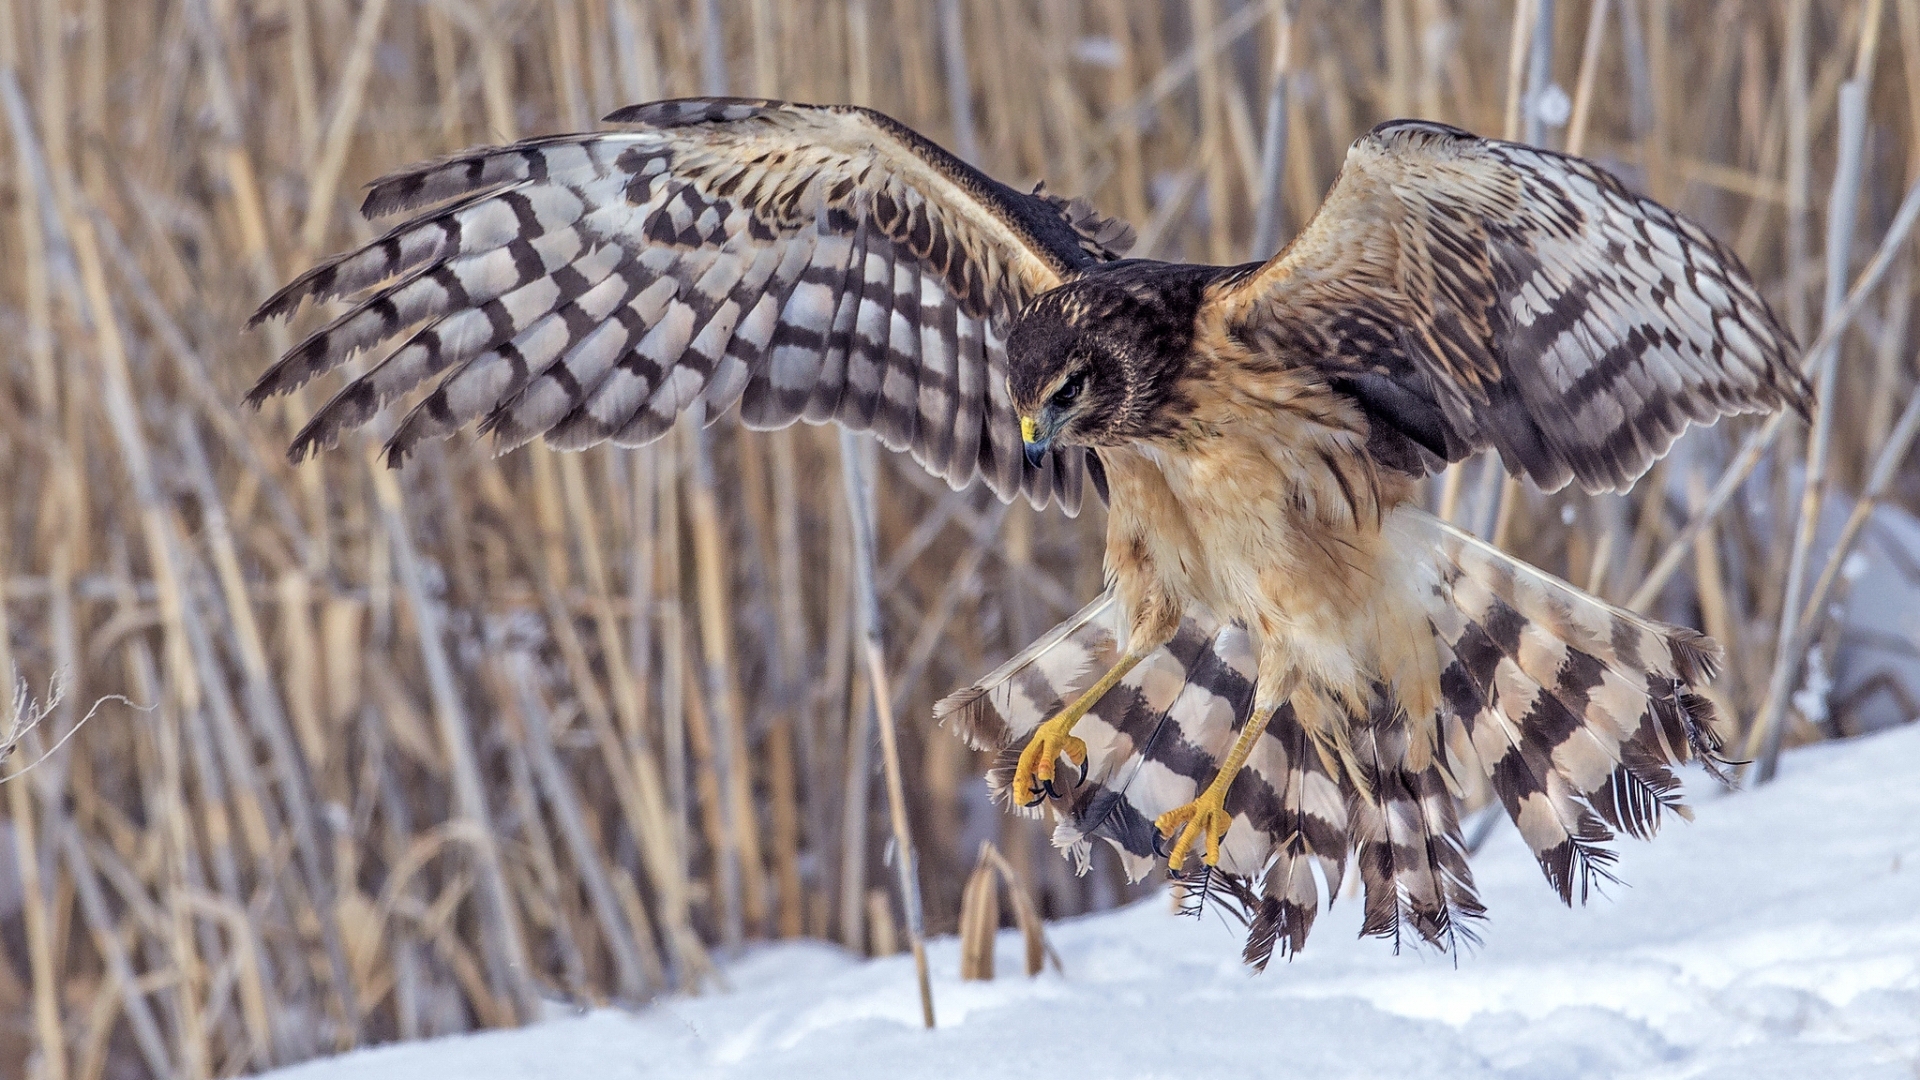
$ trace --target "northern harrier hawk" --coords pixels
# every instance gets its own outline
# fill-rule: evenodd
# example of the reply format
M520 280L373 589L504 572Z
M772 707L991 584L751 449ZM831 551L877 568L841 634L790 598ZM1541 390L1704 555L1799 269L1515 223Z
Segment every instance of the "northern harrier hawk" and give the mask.
M292 445L296 460L435 378L389 439L390 459L475 421L505 449L540 436L562 449L657 439L696 400L760 428L830 420L874 433L951 483L1077 510L1085 477L1108 499L1107 594L977 685L942 702L940 713L974 744L1012 748L994 778L1002 797L1055 814L1063 847L1109 838L1141 872L1161 851L1176 870L1197 848L1255 910L1248 960L1297 949L1353 848L1366 890L1366 929L1453 945L1459 917L1479 915L1454 813L1462 775L1483 771L1564 899L1605 868L1615 831L1647 836L1676 798L1671 765L1718 749L1702 685L1717 655L1707 638L1623 612L1472 539L1412 505L1421 476L1485 447L1542 488L1626 489L1690 422L1806 404L1789 340L1735 257L1702 230L1586 161L1415 120L1386 123L1356 141L1317 217L1269 262L1226 268L1122 259L1131 231L1075 202L1009 189L873 110L703 98L635 106L608 117L625 131L547 137L458 155L376 181L362 209L371 216L436 204L364 248L327 260L266 301L255 320L290 313L303 301L369 292L271 368L249 395L257 403L420 326L319 411Z

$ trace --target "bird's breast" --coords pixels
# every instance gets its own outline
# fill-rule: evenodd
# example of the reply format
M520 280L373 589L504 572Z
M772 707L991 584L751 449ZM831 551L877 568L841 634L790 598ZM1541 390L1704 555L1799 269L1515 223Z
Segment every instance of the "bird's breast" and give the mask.
M1250 426L1226 426L1209 435L1101 450L1110 485L1108 564L1123 597L1162 595L1180 609L1199 603L1221 618L1242 622L1261 640L1284 644L1311 667L1348 668L1376 648L1382 619L1423 623L1415 611L1398 612L1419 600L1405 584L1408 553L1393 542L1392 506L1405 496L1399 487L1383 489L1360 448L1338 439L1288 437Z

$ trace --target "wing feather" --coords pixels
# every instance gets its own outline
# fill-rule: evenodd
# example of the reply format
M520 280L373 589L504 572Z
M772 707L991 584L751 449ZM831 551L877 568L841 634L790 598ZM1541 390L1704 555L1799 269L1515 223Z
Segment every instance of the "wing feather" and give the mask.
M364 350L399 344L318 411L293 444L294 458L331 445L396 399L438 379L398 425L387 449L396 463L419 443L475 422L504 449L541 436L562 447L656 439L692 401L704 400L711 417L740 402L743 421L756 428L830 419L876 434L958 488L983 478L1002 498L1078 500L1085 451L1062 447L1034 468L1020 459L1016 424L1004 387L1006 330L1026 302L1085 267L1123 254L1131 231L1078 203L1007 189L891 119L866 109L715 98L649 103L612 114L628 131L545 137L458 154L374 182L362 210L370 216L429 208L365 247L325 260L264 303L254 320L290 314L304 301L359 295L350 308L276 362L248 395L253 403L297 387Z
M894 250L891 244L880 243L868 245L862 275L860 305L856 318L847 371L847 391L839 416L840 422L859 430L874 430L880 407L881 384L888 367L888 330L891 317Z
M1259 268L1223 279L1213 298L1227 326L1266 354L1321 370L1332 386L1356 397L1372 419L1450 461L1491 446L1510 470L1551 491L1575 479L1588 491L1624 490L1661 456L1689 423L1789 406L1805 411L1808 390L1790 361L1796 349L1735 255L1690 220L1633 192L1592 162L1423 121L1393 121L1357 140L1317 216L1287 248Z

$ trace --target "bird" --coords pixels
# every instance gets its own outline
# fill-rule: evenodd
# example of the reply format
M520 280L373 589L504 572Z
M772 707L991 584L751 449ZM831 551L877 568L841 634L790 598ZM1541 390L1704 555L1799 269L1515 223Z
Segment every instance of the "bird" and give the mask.
M1480 918L1457 805L1482 776L1566 902L1608 877L1616 833L1646 838L1680 803L1676 765L1722 762L1713 706L1702 693L1721 656L1710 638L1614 607L1479 540L1420 508L1424 478L1484 450L1542 490L1625 491L1691 424L1808 405L1793 342L1736 256L1699 226L1585 160L1424 120L1389 120L1356 139L1316 215L1272 258L1231 267L1128 258L1133 229L1079 201L1001 184L901 123L866 107L690 97L631 106L608 115L612 129L481 148L399 171L368 186L367 217L414 212L376 241L320 262L260 305L253 324L335 297L349 306L268 368L247 396L256 406L375 348L386 351L311 416L288 450L296 462L414 395L385 443L389 463L472 424L504 451L538 438L559 449L648 443L694 406L764 430L806 420L870 432L948 482L1077 514L1090 487L1107 506L1104 592L1073 617L935 708L935 718L975 747L999 750L988 786L1013 811L1051 817L1055 842L1085 870L1093 839L1111 843L1136 878L1157 866L1235 899L1248 919L1247 963L1295 953L1353 862L1365 891L1363 932L1457 950Z

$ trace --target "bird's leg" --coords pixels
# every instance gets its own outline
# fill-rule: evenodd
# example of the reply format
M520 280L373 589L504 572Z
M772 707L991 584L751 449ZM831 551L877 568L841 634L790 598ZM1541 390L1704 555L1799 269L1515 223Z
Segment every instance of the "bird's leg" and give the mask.
M1032 797L1036 800L1055 793L1052 784L1058 758L1063 753L1078 767L1084 768L1087 760L1087 749L1084 741L1070 734L1076 723L1150 651L1130 650L1078 698L1055 716L1039 726L1019 757L1011 788L1017 800Z
M1160 815L1154 823L1161 835L1174 841L1167 855L1167 866L1178 871L1196 842L1204 841L1204 863L1216 867L1220 857L1220 844L1231 823L1231 818L1224 805L1228 789L1266 728L1277 708L1275 704L1260 706L1247 721L1222 765L1206 789L1195 800Z

